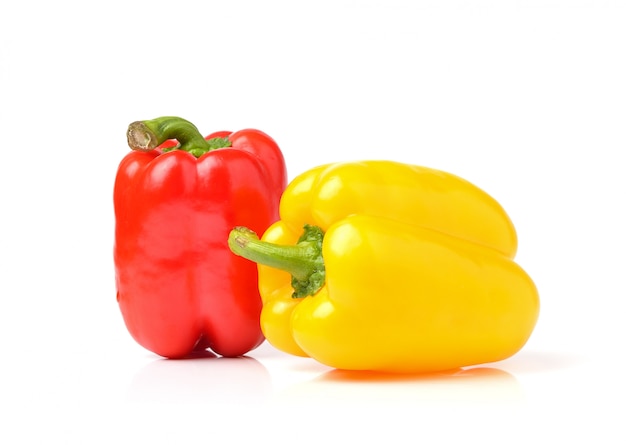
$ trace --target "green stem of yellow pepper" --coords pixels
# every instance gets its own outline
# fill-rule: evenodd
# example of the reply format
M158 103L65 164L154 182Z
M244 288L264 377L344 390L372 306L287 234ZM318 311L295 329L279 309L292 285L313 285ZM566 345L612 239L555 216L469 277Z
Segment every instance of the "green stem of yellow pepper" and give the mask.
M295 245L289 246L279 245L260 240L255 232L245 227L235 227L229 235L228 244L233 253L260 264L286 271L292 275L292 285L294 289L293 298L303 298L316 293L325 284L325 268L322 254L323 232L318 226L305 225L304 232Z

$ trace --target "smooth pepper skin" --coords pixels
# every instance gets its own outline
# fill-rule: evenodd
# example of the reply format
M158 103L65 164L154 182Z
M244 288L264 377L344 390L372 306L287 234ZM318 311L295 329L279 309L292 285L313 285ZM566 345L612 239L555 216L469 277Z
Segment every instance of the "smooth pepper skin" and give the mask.
M229 147L214 149L198 157L184 150L164 151L174 145L170 140L152 150L130 152L121 160L114 185L114 205L116 218L114 254L117 295L120 309L129 332L141 346L163 357L181 358L199 350L210 349L221 356L241 356L263 343L264 338L258 322L262 304L257 285L257 269L254 264L232 254L225 242L232 225L245 224L263 231L278 218L278 202L286 184L286 170L282 154L274 140L259 130L247 129L236 132L221 132L206 136L207 141L216 136L228 139Z
M426 167L381 160L338 163L319 166L297 176L289 185L281 201L280 208L281 217L293 231L300 232L304 224L313 224L326 231L333 222L351 214L362 214L387 217L398 221L417 224L464 238L493 248L511 258L515 256L517 249L517 234L511 219L499 203L483 190L466 180L450 173Z
M355 214L333 224L326 234L323 251L326 268L326 288L316 295L303 299L291 315L290 326L294 341L306 354L327 365L340 369L397 372L429 372L498 361L513 355L525 344L534 328L538 316L539 304L537 291L531 279L517 264L491 249L461 239L413 225Z
M375 161L319 167L303 174L290 183L281 200L281 218L262 235L261 242L273 246L298 246L303 224L316 224L325 231L321 248L325 272L325 284L312 295L295 299L291 273L259 262L259 289L264 303L261 315L261 326L268 341L278 349L298 356L309 356L326 365L340 369L408 373L432 372L502 360L518 352L530 337L539 316L539 294L531 278L512 258L517 246L515 232L507 215L491 197L460 178L428 169ZM391 197L391 189L398 193L401 188L404 195ZM492 229L483 232L480 223ZM404 170L405 176L394 176ZM464 205L455 207L462 200Z

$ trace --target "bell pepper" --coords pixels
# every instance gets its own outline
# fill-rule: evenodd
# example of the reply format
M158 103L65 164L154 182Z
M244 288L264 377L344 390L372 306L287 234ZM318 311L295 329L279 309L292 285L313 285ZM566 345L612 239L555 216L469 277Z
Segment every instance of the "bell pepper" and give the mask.
M265 133L252 129L230 132L220 132L203 137L192 123L178 117L164 117L151 120L131 123L127 135L131 151L122 159L117 172L114 188L115 232L114 258L117 299L125 324L130 334L141 346L163 357L182 358L196 351L208 349L221 356L241 356L265 341L258 320L262 304L257 284L257 267L231 253L225 241L233 225L245 224L262 232L278 219L279 199L286 185L286 170L283 156L276 142Z
M229 234L229 245L236 254L258 263L260 293L264 303L261 315L261 327L268 341L278 349L299 356L309 356L326 365L340 369L394 372L433 372L502 360L518 352L530 337L538 318L539 299L536 287L529 276L513 259L517 246L515 231L507 214L491 196L459 177L431 169L386 161L370 161L320 166L299 176L287 186L280 203L281 220L274 223L259 239L255 231L245 227L237 227Z

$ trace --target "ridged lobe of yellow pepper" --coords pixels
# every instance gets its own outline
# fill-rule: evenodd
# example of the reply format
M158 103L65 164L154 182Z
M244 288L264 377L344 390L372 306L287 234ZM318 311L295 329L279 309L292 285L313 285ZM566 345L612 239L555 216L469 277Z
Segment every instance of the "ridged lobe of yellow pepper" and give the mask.
M260 320L262 331L270 343L278 349L296 356L308 356L296 343L292 335L290 322L293 310L303 299L292 298L293 289L291 283L291 277L289 273L275 268L258 264L258 275L259 289L263 304ZM261 239L265 241L283 245L295 245L299 237L299 232L292 232L282 220L275 223L266 230Z
M514 354L525 344L533 330L539 313L539 297L534 283L519 265L491 249L457 238L416 226L363 215L352 215L330 226L324 240L323 255L326 266L326 286L316 295L302 300L282 321L287 325L296 345L306 354L326 365L346 370L373 370L393 372L428 372L502 360Z
M282 197L280 207L281 218L293 232L299 233L305 223L315 225L326 231L333 222L352 214L380 216L441 231L493 248L510 258L514 258L517 250L517 234L509 216L495 199L477 186L455 175L434 169L389 161L363 161L323 165L312 169L298 176L290 183Z

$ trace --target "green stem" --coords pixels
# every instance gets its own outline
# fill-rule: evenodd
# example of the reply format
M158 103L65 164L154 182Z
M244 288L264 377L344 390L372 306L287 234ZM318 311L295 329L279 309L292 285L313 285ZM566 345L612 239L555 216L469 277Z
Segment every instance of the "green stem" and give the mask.
M292 275L292 285L294 289L293 298L301 298L315 294L325 283L325 268L322 253L322 248L324 233L319 227L306 225L303 234L295 245L282 245L261 241L256 233L245 227L236 227L229 233L228 244L232 252L251 261L285 271Z
M230 146L230 141L225 138L216 138L207 141L200 133L194 124L186 120L179 117L169 116L163 116L152 120L138 121L131 123L128 128L127 135L128 143L131 149L142 151L150 151L155 149L169 139L173 139L177 140L179 144L174 149L187 151L197 157L199 157L205 153L214 149Z

